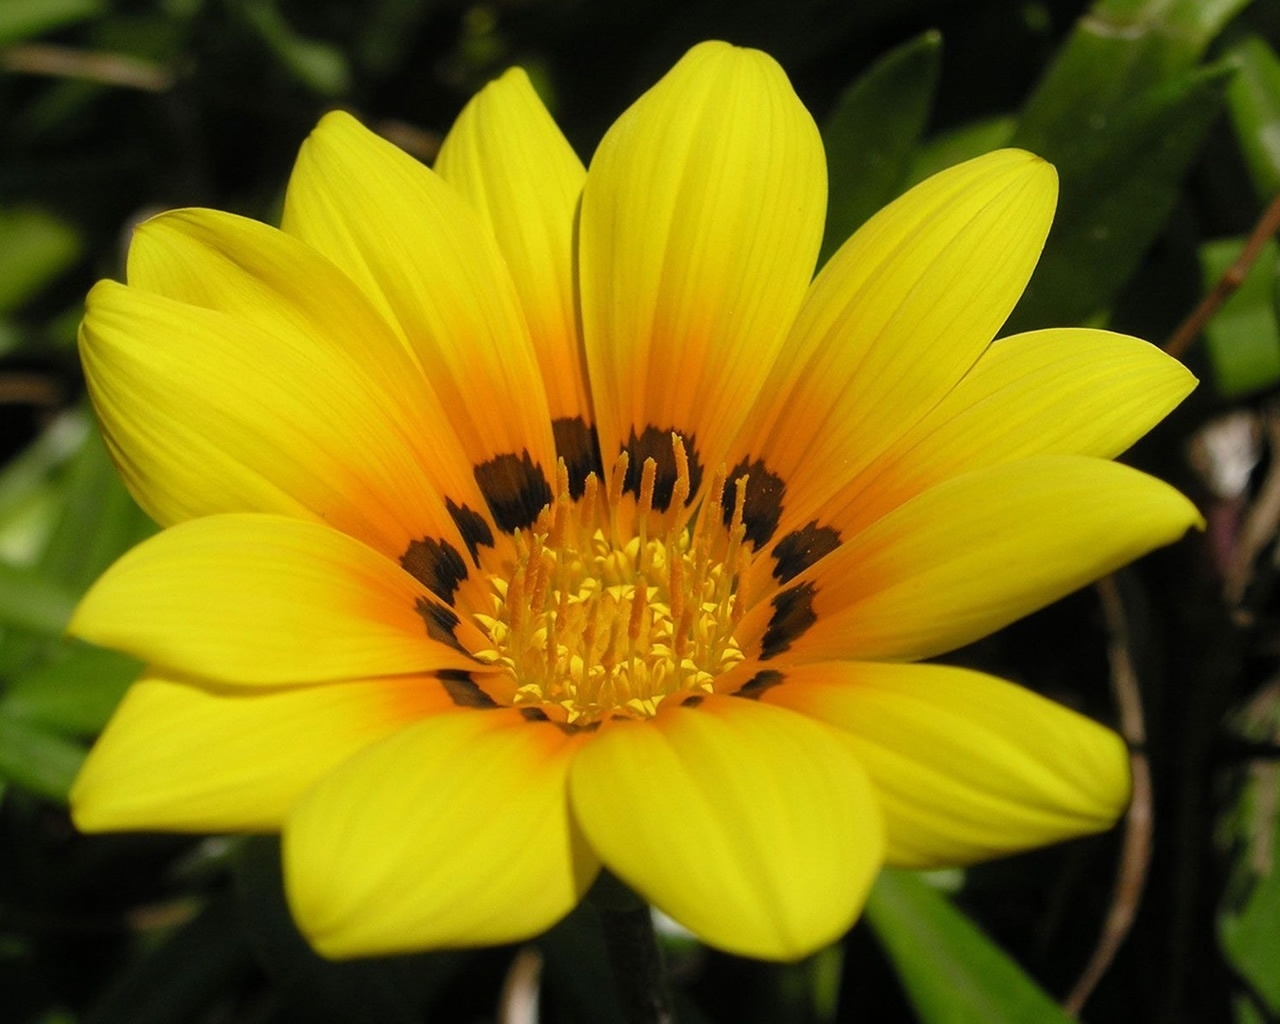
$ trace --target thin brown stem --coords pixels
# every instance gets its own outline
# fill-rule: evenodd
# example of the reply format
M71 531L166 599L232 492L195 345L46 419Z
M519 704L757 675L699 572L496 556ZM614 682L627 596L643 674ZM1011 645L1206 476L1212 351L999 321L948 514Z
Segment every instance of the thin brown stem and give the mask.
M1145 888L1150 858L1154 822L1151 772L1145 749L1146 738L1145 723L1137 677L1131 652L1131 638L1128 620L1114 576L1107 576L1096 585L1109 638L1108 649L1113 691L1118 711L1121 732L1129 746L1132 781L1132 799L1124 822L1124 838L1109 910L1092 956L1063 1004L1068 1014L1077 1015L1111 964L1132 927Z
M88 51L68 47L38 43L29 43L0 49L0 69L12 72L91 81L100 84L162 93L172 87L173 77L169 71L153 63L123 54Z
M0 374L0 404L28 405L43 408L53 408L63 403L66 399L65 388L57 379L49 375L29 372L14 371Z
M1176 358L1182 358L1202 331L1205 325L1223 304L1242 284L1266 243L1280 228L1280 195L1277 195L1266 208L1256 224L1239 257L1223 274L1210 291L1173 333L1164 346L1164 351Z

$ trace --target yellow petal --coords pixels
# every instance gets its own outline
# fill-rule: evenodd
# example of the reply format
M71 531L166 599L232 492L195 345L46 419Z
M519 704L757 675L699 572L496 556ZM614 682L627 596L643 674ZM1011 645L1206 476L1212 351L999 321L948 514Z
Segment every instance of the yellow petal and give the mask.
M328 359L341 374L347 387L370 400L386 423L380 429L413 456L423 476L457 501L477 499L470 465L457 445L450 442L452 430L404 338L398 335L351 280L315 250L290 235L257 222L218 211L192 209L165 213L138 227L129 250L128 284L186 303L223 312L284 340L281 344L312 359ZM451 527L440 500L429 505L439 520L429 531L437 534ZM270 363L271 353L254 352L262 374L284 371ZM312 414L328 417L328 409Z
M485 485L500 486L485 478L485 466L500 475L525 474L515 485L546 489L555 465L550 416L539 369L514 285L493 238L464 199L434 173L344 113L327 114L302 147L286 194L283 227L323 253L352 278L413 346L443 412Z
M593 422L588 394L585 363L578 337L574 294L573 247L574 222L586 172L521 69L513 68L481 90L465 107L442 144L435 166L438 175L464 195L497 239L519 293L542 374L553 420L579 419L588 426ZM569 461L573 451L559 453Z
M566 787L568 766L583 737L569 737L548 723L529 723L514 711L462 711L427 719L374 746L318 784L297 807L284 828L284 861L288 899L301 930L322 954L332 957L375 955L428 948L496 944L527 939L548 928L576 904L598 871L598 862L583 842L569 814Z
M1099 330L1059 329L1014 336L994 343L962 381L882 456L861 473L818 520L830 523L846 538L906 500L936 484L967 471L1035 455L1070 454L1109 458L1117 456L1168 414L1195 387L1196 379L1184 366L1145 341Z
M1120 453L1167 415L1195 386L1195 378L1178 362L1144 341L1100 330L1058 329L1018 335L994 342L956 387L819 509L796 509L793 519L827 529L848 540L877 519L932 486L971 470L1041 454L1071 454L1110 458ZM805 567L797 561L781 566L779 556L790 552L795 538L783 533L773 548L774 559L757 559L749 586L755 593L768 584L769 575L784 582Z
M610 466L624 445L673 469L669 432L682 432L695 464L714 472L761 384L799 307L816 259L824 221L825 167L818 131L779 67L763 53L710 42L694 48L608 131L590 166L582 202L579 249L583 329L604 463ZM637 491L640 457L632 459Z
M484 509L474 482L448 467L468 467L461 460L430 450L429 418L420 417L415 428L397 392L388 392L347 340L340 347L330 335L283 328L285 313L268 329L221 311L188 304L138 288L102 281L91 291L79 344L90 390L108 448L139 503L163 525L221 512L268 512L322 521L362 539L393 558L403 553L409 541L433 534L457 538L432 481L458 489L443 494L459 507ZM334 296L334 323L348 325L360 321L339 293ZM370 350L377 352L376 325L370 325Z
M747 614L737 633L745 645L759 644L763 657L809 661L822 659L919 660L954 649L1030 613L1203 523L1193 504L1171 487L1128 467L1107 461L1074 456L1042 456L975 471L925 491L840 547Z
M579 754L571 775L573 810L605 865L641 895L715 947L743 955L788 960L805 956L841 935L856 919L883 856L883 822L862 770L846 744L826 728L801 717L750 701L714 695L697 707L665 710L649 721L609 723Z
M68 631L84 640L123 651L172 672L232 684L289 684L474 667L459 647L451 646L447 627L458 620L430 596L425 587L397 565L352 538L323 526L278 517L228 514L190 521L157 534L122 557L93 585L75 613Z
M150 674L133 685L87 758L70 795L75 825L84 831L131 830L175 830L201 832L277 830L296 801L313 783L367 745L428 715L453 706L436 678L406 677L264 691L211 689Z
M920 868L965 864L1110 828L1129 799L1129 760L1121 737L1088 719L1020 687L977 672L943 666L825 663L785 670L783 683L765 690L760 700L790 708L849 731L885 814L890 864Z
M785 484L781 530L807 522L799 516L825 502L954 386L981 354L1012 309L1034 268L1050 224L1056 196L1056 175L1050 165L1026 152L1005 150L969 161L928 179L873 217L832 257L815 282L743 436L735 442L733 461L761 462Z

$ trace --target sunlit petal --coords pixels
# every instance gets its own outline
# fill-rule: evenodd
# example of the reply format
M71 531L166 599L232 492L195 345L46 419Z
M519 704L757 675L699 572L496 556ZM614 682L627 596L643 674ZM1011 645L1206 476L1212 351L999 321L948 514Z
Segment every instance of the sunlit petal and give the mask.
M343 534L323 526L277 517L249 515L208 516L162 532L126 554L96 582L79 606L69 628L75 636L129 653L172 672L233 684L285 684L472 667L473 663L439 627L440 602L398 565Z
M569 813L565 787L569 766L581 741L546 723L531 723L510 711L466 711L427 719L374 746L316 785L284 826L284 853L288 899L301 928L320 952L337 957L372 955L443 946L468 946L516 941L538 934L567 913L577 902L598 871L598 862L583 842Z
M783 682L764 691L761 700L801 712L846 730L853 736L859 759L868 772L886 820L888 861L901 866L928 867L963 864L1110 828L1126 805L1129 797L1128 754L1120 737L1086 718L1022 688L976 672L942 666L851 663L822 663L787 669Z
M936 484L967 471L1035 455L1069 454L1111 458L1121 453L1159 422L1190 393L1197 381L1184 366L1147 342L1104 331L1062 328L1015 336L995 342L966 376L909 431L852 481L816 518L850 536L906 500Z
M683 433L697 463L714 471L761 385L801 303L821 241L826 169L817 129L779 67L764 54L710 42L695 48L623 116L605 136L589 168L582 204L579 252L583 330L605 465L634 439L644 454L670 458L670 431Z
M443 497L460 506L484 508L465 459L433 454L427 445L429 418L412 419L404 389L389 391L378 374L420 376L410 363L393 361L374 371L364 367L348 343L325 345L325 333L307 333L284 312L256 323L217 309L195 306L138 288L101 281L90 294L79 343L87 381L109 450L141 506L163 525L221 512L269 512L330 523L391 555L399 555L410 540L426 535L453 536ZM354 329L367 327L370 346L377 347L379 321L356 317ZM342 327L341 290L337 290L334 325ZM397 347L388 343L383 353L394 357ZM145 237L162 234L158 226Z
M772 959L796 959L833 940L853 923L880 863L884 841L881 817L860 764L844 741L803 717L745 700L716 696L693 708L676 708L645 723L617 723L585 746L572 766L572 807L606 866L662 910L720 949Z
M1057 329L1014 336L995 342L952 390L870 464L855 469L838 492L816 509L791 508L792 519L845 541L922 491L966 472L1037 455L1070 454L1110 458L1122 452L1172 410L1195 386L1195 378L1180 364L1149 343L1101 330ZM784 583L801 569L786 564L797 534L783 533L770 550L772 557L757 559L746 586L758 594L774 580ZM842 463L831 475L840 476L848 470Z
M574 289L574 223L586 173L583 165L556 126L522 69L513 68L481 90L462 111L442 144L434 169L465 196L497 239L517 287L533 341L553 420L579 419L588 424L593 423L584 357L578 335ZM560 452L568 460L572 453Z
M504 456L527 456L547 477L553 472L555 456L545 392L517 292L494 239L465 200L434 173L345 114L337 111L323 118L301 149L287 192L282 227L324 253L363 289L378 310L408 338L466 457L477 466Z
M966 162L928 179L872 218L832 257L814 283L779 359L735 449L734 460L761 461L785 483L780 530L803 524L805 515L834 494L952 388L978 358L1012 309L1035 265L1049 227L1056 195L1056 176L1051 166L1028 153L1008 149Z
M758 644L763 656L799 660L839 658L917 660L946 652L994 631L1159 546L1170 543L1202 521L1193 504L1170 486L1120 464L1074 456L1042 456L980 470L931 488L883 518L799 576L767 602L761 602L746 617L739 633L745 643Z
M207 832L279 830L290 808L309 787L364 747L424 717L453 707L438 680L427 677L405 677L273 690L213 689L150 674L133 685L81 770L71 794L72 815L79 828L89 831L132 829Z

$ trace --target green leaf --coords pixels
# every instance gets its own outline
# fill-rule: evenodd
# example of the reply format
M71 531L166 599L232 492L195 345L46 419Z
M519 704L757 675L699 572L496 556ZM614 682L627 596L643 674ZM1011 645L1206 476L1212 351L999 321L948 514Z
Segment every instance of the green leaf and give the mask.
M126 550L155 531L154 525L128 494L108 456L100 437L95 429L90 431L81 448L67 468L62 490L60 514L39 565L46 575L61 582L77 596Z
M271 0L242 0L238 7L247 22L293 76L305 86L321 96L331 97L346 94L351 88L351 74L347 59L342 50L323 42L304 38L295 32Z
M1089 129L1073 136L1037 128L1030 139L1021 125L1013 140L1056 164L1061 181L1058 211L1050 238L1036 272L1007 329L1011 331L1083 323L1110 306L1166 222L1187 171L1223 103L1232 69L1222 64L1188 72L1121 107L1096 115Z
M1273 1013L1280 1013L1280 971L1275 970L1280 961L1280 867L1276 864L1275 851L1280 843L1280 818L1269 823L1273 832L1269 869L1255 877L1253 886L1237 911L1224 914L1220 924L1220 938L1222 946L1233 965L1251 984L1256 994L1264 999Z
M65 472L67 464L81 458L91 429L85 414L68 413L59 416L0 473L0 599L0 641L0 674L22 673L39 663L49 650L61 647L60 635L83 588L78 581L69 581L41 560L48 560L50 539L63 512L67 492ZM73 564L97 542L91 531L65 540L69 548L59 554Z
M0 209L0 315L16 309L79 258L82 248L80 236L73 228L45 211L34 207L4 211Z
M42 504L55 497L53 479L57 470L71 459L83 446L91 428L85 416L77 414L61 415L32 442L10 460L0 473L0 539L4 544L3 551L10 560L24 565L34 562L43 548L52 524L52 516L36 530L25 529L25 524L14 522L26 518L32 504ZM15 530L23 536L12 538L7 535Z
M1231 69L1226 65L1196 69L1196 65L1218 32L1250 0L1099 0L1080 21L1027 102L1012 142L1054 162L1062 180L1056 224L1033 282L1009 325L1009 330L1084 322L1110 306L1167 220L1182 180L1222 104Z
M1249 174L1260 200L1268 201L1280 191L1280 59L1269 45L1259 37L1248 36L1229 51L1225 59L1236 71L1228 90L1228 109Z
M104 12L106 4L101 0L5 0L0 5L0 46L10 45L68 25L94 17Z
M1268 241L1239 288L1223 304L1205 327L1206 348L1217 389L1222 395L1232 396L1268 387L1280 379L1280 326L1277 322L1276 299L1277 267L1280 260L1280 248L1272 241ZM1229 239L1206 243L1199 252L1205 292L1209 291L1239 257L1245 245L1245 239Z
M932 108L941 60L941 35L930 30L888 53L853 83L842 94L821 128L830 172L828 208L822 262L869 217L901 192L911 156L924 130Z
M64 587L40 573L0 563L0 624L15 626L21 629L49 635L61 635L76 605L76 595L69 592Z
M1226 961L1248 983L1250 1000L1238 999L1236 1020L1242 1022L1264 1019L1259 1009L1270 1010L1265 1019L1274 1021L1280 1010L1280 926L1280 812L1275 798L1280 780L1280 762L1261 757L1250 762L1246 778L1238 794L1222 815L1215 834L1221 845L1230 850L1232 862L1218 920L1218 939ZM1229 726L1231 737L1252 744L1274 744L1280 735L1280 703L1274 690L1264 687L1233 716Z
M886 868L878 879L867 906L867 916L879 940L894 963L909 998L924 1024L1070 1024L1071 1019L1024 971L945 898L914 873Z
M44 664L12 679L0 704L0 708L11 717L65 734L89 736L100 732L125 692L141 670L141 663L118 653L78 644L66 644Z
M1016 143L1048 157L1047 149L1060 150L1077 141L1083 147L1104 121L1137 98L1191 69L1226 23L1252 0L1099 0L1077 24L1024 108Z
M1233 999L1233 1006L1236 1024L1268 1024L1267 1020L1263 1018L1261 1014L1245 997L1238 995Z
M9 717L0 706L0 777L40 795L64 803L86 753L80 745L29 723Z

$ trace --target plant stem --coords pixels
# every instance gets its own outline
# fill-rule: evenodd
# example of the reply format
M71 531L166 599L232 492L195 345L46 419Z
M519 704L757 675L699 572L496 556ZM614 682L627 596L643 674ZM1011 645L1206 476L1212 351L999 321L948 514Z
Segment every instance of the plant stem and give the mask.
M1280 228L1280 195L1276 195L1256 224L1240 255L1164 345L1164 351L1175 358L1183 358L1206 324L1223 304L1241 285L1261 253L1264 245Z
M590 892L590 899L599 913L616 995L624 1024L674 1024L675 1020L662 952L657 940L649 907L616 879L603 872Z

